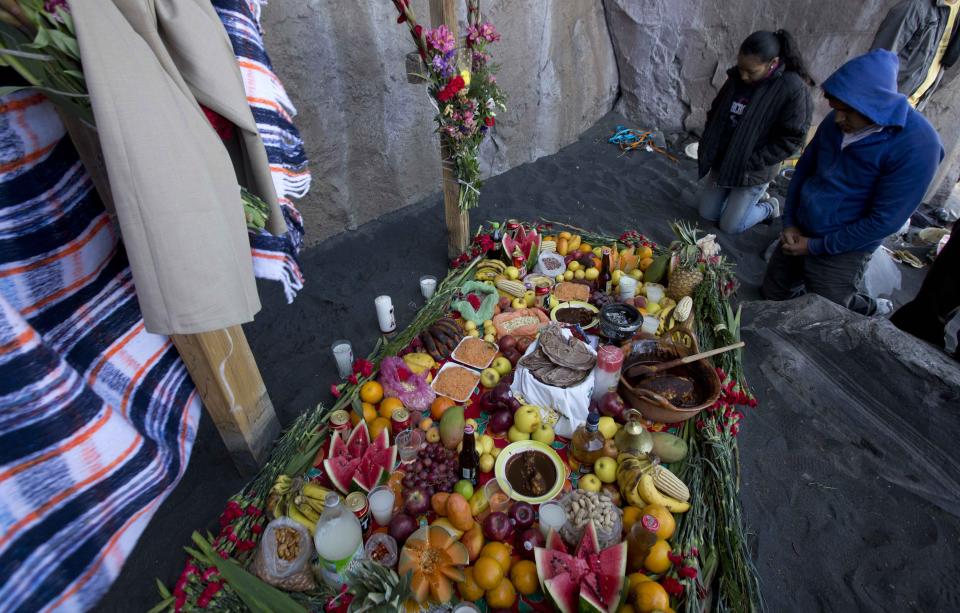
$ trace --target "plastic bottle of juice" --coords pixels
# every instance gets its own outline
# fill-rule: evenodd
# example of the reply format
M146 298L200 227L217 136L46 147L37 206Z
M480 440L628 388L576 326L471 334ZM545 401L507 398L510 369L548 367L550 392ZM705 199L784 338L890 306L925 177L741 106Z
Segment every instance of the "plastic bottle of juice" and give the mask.
M635 572L644 569L644 561L653 545L657 542L658 538L656 533L659 528L659 522L653 515L643 515L631 528L627 536L628 551L627 556L627 572Z
M314 542L319 558L319 565L323 578L328 585L337 588L346 583L346 575L364 555L364 547L360 522L354 513L341 502L339 495L331 492L324 499L324 510L316 525Z

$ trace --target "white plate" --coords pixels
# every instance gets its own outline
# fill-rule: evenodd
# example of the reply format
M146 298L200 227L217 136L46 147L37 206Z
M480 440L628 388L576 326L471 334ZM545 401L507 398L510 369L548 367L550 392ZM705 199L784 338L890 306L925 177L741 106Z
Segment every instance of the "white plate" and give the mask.
M458 404L462 404L468 401L479 384L480 378L480 373L474 369L452 361L447 361L437 373L431 383L431 387L437 394L449 398ZM477 381L470 393L464 398L454 398L438 391L435 386L440 379L440 374L449 368L461 368L468 371L477 377Z
M566 465L554 449L545 443L533 440L521 440L513 443L504 448L497 457L495 467L495 477L509 497L515 500L538 504L554 499L562 490L564 483L568 478ZM503 483L510 485L506 478L506 465L510 458L526 451L533 451L544 453L552 462L556 469L557 476L555 482L545 495L537 497L528 497L521 494L509 487L509 491L503 488Z
M489 342L479 338L468 336L464 336L451 354L452 359L472 369L482 370L488 367L496 357L499 348L496 343ZM475 340L485 343L494 348L494 352L486 364L481 365L471 364L457 357L457 353L460 349L462 345L468 341L468 339Z

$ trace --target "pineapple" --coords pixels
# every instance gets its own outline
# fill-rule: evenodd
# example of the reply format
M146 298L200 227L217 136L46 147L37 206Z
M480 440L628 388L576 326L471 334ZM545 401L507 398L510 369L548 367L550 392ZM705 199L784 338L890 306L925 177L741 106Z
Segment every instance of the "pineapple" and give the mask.
M349 613L393 613L404 610L406 602L413 597L410 587L410 577L409 572L401 579L396 572L372 560L364 560L352 573L350 590L354 597L349 606Z
M666 295L676 301L691 294L704 278L703 274L699 267L700 248L697 244L697 231L684 222L675 222L671 227L679 239L672 244L673 253L670 265Z

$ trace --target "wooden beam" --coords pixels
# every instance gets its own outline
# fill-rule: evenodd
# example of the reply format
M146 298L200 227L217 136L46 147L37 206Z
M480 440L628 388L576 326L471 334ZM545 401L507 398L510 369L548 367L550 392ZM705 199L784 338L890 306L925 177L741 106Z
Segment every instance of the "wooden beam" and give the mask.
M280 428L274 409L241 326L237 325L224 329L196 334L171 336L201 396L202 401L218 430L240 473L245 476L254 474L265 462Z
M445 138L441 135L441 158L445 221L448 233L448 256L452 259L466 251L469 245L469 213L460 210L458 203L459 199L459 186L454 175L453 166L449 145ZM456 40L458 36L458 25L454 0L430 0L430 14L431 24L434 28L442 24L446 25Z

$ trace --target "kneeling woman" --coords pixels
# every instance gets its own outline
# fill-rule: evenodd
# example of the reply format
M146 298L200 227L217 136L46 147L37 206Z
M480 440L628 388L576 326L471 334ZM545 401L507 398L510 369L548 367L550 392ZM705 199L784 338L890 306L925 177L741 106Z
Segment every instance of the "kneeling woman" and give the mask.
M809 87L815 84L808 74L791 35L782 29L775 32L759 31L750 35L741 45L736 66L728 70L728 79L712 103L699 149L699 172L705 183L698 196L700 216L718 223L722 231L733 234L740 233L765 220L779 217L781 210L772 202L760 202L768 184L776 177L781 163L801 148L811 123L812 103Z

